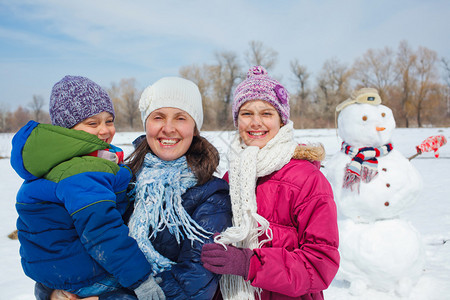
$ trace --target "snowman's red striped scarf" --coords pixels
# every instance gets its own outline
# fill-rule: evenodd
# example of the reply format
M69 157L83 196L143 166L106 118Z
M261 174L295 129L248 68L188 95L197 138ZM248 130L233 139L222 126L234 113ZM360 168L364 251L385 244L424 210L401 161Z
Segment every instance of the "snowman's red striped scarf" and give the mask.
M366 183L370 182L378 173L378 162L377 158L388 154L393 148L391 143L378 147L370 147L356 148L351 146L344 142L343 141L341 149L344 153L352 157L351 162L347 166L344 177L343 186L345 188L350 188L352 191L355 186L359 189L360 182L361 180Z

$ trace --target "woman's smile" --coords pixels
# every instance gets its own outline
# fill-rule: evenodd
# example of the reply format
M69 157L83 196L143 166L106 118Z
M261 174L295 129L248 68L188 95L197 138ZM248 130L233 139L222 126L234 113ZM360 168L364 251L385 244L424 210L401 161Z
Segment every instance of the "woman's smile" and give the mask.
M165 138L161 138L159 139L158 139L161 145L166 147L170 147L175 145L181 140L179 139Z

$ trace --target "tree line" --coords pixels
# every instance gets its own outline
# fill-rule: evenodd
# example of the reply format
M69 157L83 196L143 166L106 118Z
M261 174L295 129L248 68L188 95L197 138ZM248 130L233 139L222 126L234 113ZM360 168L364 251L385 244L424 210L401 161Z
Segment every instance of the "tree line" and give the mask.
M338 104L348 98L352 91L364 87L372 87L378 89L384 104L393 110L398 127L450 127L450 61L446 58L438 56L437 52L421 46L414 49L405 41L401 41L396 50L388 47L380 49L369 49L350 64L342 62L336 57L326 60L317 74L310 73L305 63L298 58L293 58L289 65L290 74L284 74L280 82L287 87L290 93L291 116L295 128L333 128L335 124L335 109ZM268 70L270 75L277 78L273 71L278 62L278 52L259 41L250 41L246 51L240 55L232 51L218 51L214 53L214 61L210 64L195 64L183 66L178 70L180 76L191 80L197 84L203 97L204 119L203 130L230 130L234 128L231 116L231 107L235 86L245 79L247 70L254 65L262 65ZM106 88L115 105L117 130L124 131L142 130L138 103L141 92L134 78L127 78ZM44 123L49 122L48 113L43 111L44 101L41 96L35 95L27 108L19 106L13 113L0 107L0 132L14 132L31 119ZM287 85L286 80L295 81L293 88Z

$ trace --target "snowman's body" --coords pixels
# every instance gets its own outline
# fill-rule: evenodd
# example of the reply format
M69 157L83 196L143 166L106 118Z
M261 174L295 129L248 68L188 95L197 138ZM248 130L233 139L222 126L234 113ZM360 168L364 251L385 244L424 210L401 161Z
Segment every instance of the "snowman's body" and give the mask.
M352 291L356 294L368 286L385 291L395 291L403 295L408 293L421 274L424 264L424 254L420 235L407 221L399 218L399 214L416 201L422 188L422 182L419 174L412 164L393 145L393 149L385 155L377 158L377 175L368 182L361 181L350 188L343 187L346 168L353 158L343 152L339 152L329 159L325 167L325 174L332 184L339 215L340 249L341 261L338 278L350 281ZM384 105L358 104L345 107L341 112L338 119L338 133L343 141L355 148L371 147L378 148L391 142L392 133L395 128L395 121L391 110Z
M408 296L423 272L425 257L420 235L417 231L408 221L396 218L368 223L357 223L350 219L339 220L341 264L336 278L350 282L350 292L355 295L360 295L369 287L385 292L393 291L402 296Z
M396 149L394 144L394 148L390 153L385 156L378 158L378 174L368 183L361 182L359 188L359 194L355 187L354 190L342 188L346 167L351 160L349 156L342 152L336 153L326 165L326 173L329 180L333 187L335 198L339 211L340 217L346 217L359 222L370 222L382 219L392 218L397 216L407 208L414 204L419 197L422 186L422 182L419 174L412 164Z

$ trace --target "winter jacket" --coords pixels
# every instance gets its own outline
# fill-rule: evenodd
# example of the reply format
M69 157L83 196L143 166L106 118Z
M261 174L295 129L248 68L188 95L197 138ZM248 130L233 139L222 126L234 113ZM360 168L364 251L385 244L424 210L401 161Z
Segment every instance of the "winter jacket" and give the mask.
M261 249L254 249L254 254L251 259L248 277L252 286L262 289L262 300L286 299L323 299L323 290L327 288L333 279L338 269L340 257L338 251L338 233L336 209L331 186L319 169L317 164L312 163L306 159L317 156L310 153L314 148L307 151L296 151L292 160L281 169L267 176L258 178L256 192L257 212L269 221L273 236L273 240L264 244ZM268 238L264 234L259 240Z
M203 268L200 262L200 255L202 244L198 242L191 243L189 240L183 240L179 246L174 237L166 230L163 231L158 233L156 239L152 239L152 243L156 250L177 263L171 270L159 274L155 277L160 277L164 280L160 284L168 300L175 299L179 300L184 299L192 299L207 300L212 299L217 288L220 275L214 274ZM221 232L231 225L231 205L228 193L228 184L222 179L214 178L203 185L191 188L182 195L183 202L183 206L193 219L205 229L211 232ZM137 299L130 291L124 290L120 290L102 295L98 300L123 299ZM35 288L35 292L36 298L40 300L49 299L50 295L53 290L38 284ZM207 239L207 243L212 242L212 239Z
M23 269L27 276L49 288L60 289L76 289L90 285L111 273L123 286L134 289L147 279L151 271L150 266L134 239L128 236L128 228L124 223L122 216L129 205L126 192L131 176L131 169L104 159L85 155L94 151L109 148L109 144L102 141L95 136L85 132L31 121L14 136L11 163L16 172L25 180L18 193L16 206L19 216L17 223Z
M164 292L167 299L178 300L186 299L207 300L211 300L218 286L220 275L215 274L207 270L203 267L200 259L201 249L204 243L196 241L192 242L188 239L183 239L179 245L174 237L167 228L157 234L156 238L151 238L152 244L157 251L162 255L177 263L169 270L156 275L162 278L160 285ZM187 190L182 196L182 204L187 213L201 226L206 230L212 233L221 232L231 225L231 204L229 196L229 186L225 180L213 177L210 181L202 185L193 187ZM213 242L212 238L206 239L201 238L203 242L209 243Z

